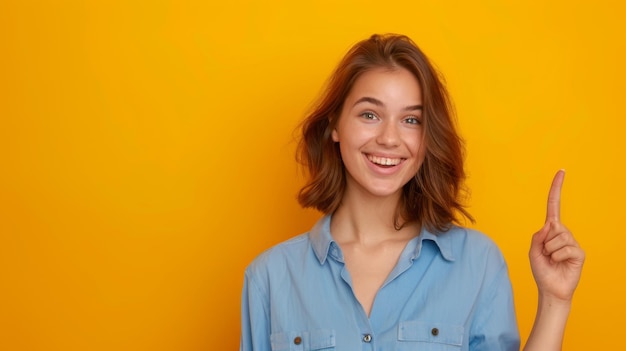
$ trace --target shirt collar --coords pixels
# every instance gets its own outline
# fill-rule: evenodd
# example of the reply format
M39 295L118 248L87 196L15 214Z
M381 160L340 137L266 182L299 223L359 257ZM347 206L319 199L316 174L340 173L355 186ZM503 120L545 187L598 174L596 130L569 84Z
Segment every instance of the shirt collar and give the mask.
M320 264L324 264L326 260L329 253L331 244L335 243L330 233L330 221L331 217L330 215L326 215L319 220L310 231L309 235L313 249L320 263ZM341 250L336 250L339 252ZM336 244L333 246L337 246Z
M415 259L419 256L424 239L425 240L430 240L436 244L443 258L448 261L453 261L455 260L452 247L452 230L441 232L433 233L422 227L415 250L414 259Z
M309 233L310 240L314 251L320 263L324 264L329 254L333 255L334 258L343 262L343 256L340 249L331 236L330 229L331 215L326 215L319 220L314 226ZM424 228L422 228L419 236L416 242L413 257L414 260L419 256L422 246L423 240L430 240L436 244L443 258L448 261L454 261L454 257L452 248L451 231L444 232L432 233Z

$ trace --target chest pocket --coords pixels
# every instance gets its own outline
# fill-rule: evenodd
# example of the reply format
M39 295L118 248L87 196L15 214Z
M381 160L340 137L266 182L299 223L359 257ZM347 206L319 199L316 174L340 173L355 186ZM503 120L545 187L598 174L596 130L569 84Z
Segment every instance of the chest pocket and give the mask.
M284 332L274 333L270 336L272 351L302 351L319 350L330 351L335 350L335 331L327 329L316 330L297 332Z
M455 325L440 323L432 323L420 321L407 321L400 322L398 332L398 350L451 351L456 351L461 350L464 336L464 327L459 325Z

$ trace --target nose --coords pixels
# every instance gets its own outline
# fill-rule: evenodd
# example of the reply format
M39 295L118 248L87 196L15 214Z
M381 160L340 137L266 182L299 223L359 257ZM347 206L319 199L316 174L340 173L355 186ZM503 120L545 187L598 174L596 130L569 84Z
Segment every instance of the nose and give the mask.
M379 145L390 147L394 147L400 145L400 135L399 126L395 123L389 121L385 121L379 125L379 132L377 136L376 141Z

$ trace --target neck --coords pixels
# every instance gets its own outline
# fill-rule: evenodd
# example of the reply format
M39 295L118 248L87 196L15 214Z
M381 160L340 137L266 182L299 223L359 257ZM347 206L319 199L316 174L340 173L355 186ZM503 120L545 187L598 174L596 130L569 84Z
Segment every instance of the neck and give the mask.
M399 231L395 227L396 221L395 217L401 195L400 191L392 196L378 197L368 193L356 191L352 189L346 189L341 204L332 216L331 229L332 236L338 243L347 242L357 242L367 245L373 245L389 239L397 239L418 236L420 226L417 222L406 223Z

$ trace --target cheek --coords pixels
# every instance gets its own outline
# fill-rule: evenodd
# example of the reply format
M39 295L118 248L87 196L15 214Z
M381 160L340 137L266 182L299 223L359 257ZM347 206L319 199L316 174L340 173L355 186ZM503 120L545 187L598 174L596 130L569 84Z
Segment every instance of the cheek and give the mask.
M422 166L426 156L427 152L427 145L424 139L420 137L419 141L414 144L414 149L412 150L416 150L414 155L415 157L415 173L417 173Z
M423 159L426 153L427 148L427 144L425 139L423 133L422 133L415 135L414 133L410 138L408 144L410 149L413 150L414 155L419 158Z

